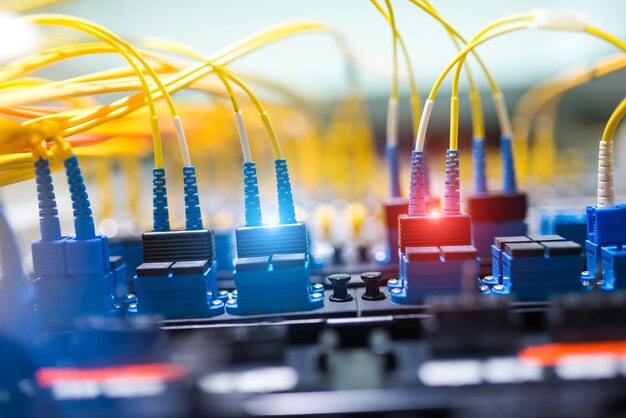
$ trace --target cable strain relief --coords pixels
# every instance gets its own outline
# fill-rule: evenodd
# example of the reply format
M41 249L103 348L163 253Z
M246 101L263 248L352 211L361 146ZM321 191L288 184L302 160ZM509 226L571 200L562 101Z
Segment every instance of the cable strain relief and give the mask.
M185 197L185 206L186 230L199 230L203 229L203 225L200 206L197 182L195 167L193 166L185 166L183 169L184 193Z
M295 209L286 159L277 159L275 162L276 178L278 201L279 220L281 224L290 224L296 222Z
M400 185L399 166L398 159L397 146L390 143L386 145L386 156L388 165L389 173L390 189L390 193L391 197L399 197L402 195Z
M515 193L517 190L517 185L514 161L513 153L512 140L511 136L506 136L502 135L500 141L502 162L503 190L506 193Z
M424 166L424 192L426 197L430 196L431 194L430 173L430 168L427 162L428 160L426 150L423 150Z
M614 183L613 166L613 141L600 141L599 149L598 164L597 202L597 208L610 207L614 207L615 205Z
M70 192L73 210L76 239L91 239L95 238L95 228L89 199L84 181L77 157L74 155L64 161Z
M459 150L447 150L446 155L445 184L443 207L443 215L460 215L460 181L459 158Z
M259 193L257 173L255 165L255 162L243 162L244 188L244 209L246 226L258 226L262 225L262 214Z
M409 198L408 216L422 216L426 214L426 209L425 174L426 172L424 151L413 151L411 161L411 172Z
M166 180L164 168L153 168L153 231L170 231L168 206Z
M50 169L49 161L41 158L34 162L35 170L37 194L38 200L40 232L42 241L52 241L61 239L61 229L58 214L57 204Z
M485 143L484 138L473 137L472 142L472 150L474 169L475 184L474 185L476 194L482 194L487 193L487 183L485 159Z

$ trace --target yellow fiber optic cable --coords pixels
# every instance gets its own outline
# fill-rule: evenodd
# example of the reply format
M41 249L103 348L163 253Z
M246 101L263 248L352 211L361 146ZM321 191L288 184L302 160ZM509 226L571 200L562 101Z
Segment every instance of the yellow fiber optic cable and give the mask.
M213 56L224 61L215 63L222 64L227 63L259 48L287 36L314 30L328 31L328 25L317 22L297 22L277 26L272 29L262 31L250 37L251 41L246 44L241 41L237 42L233 48L226 48ZM75 128L72 132L67 132L67 136L88 129L115 118L130 113L143 104L144 98L140 93L132 97L122 99L112 104L106 105L93 111L85 112L82 116L73 118L71 121ZM175 84L173 91L183 88L212 71L211 67L204 62L190 67L181 72L178 77L169 80L165 85ZM160 97L160 90L152 89L153 96Z
M132 46L103 28L97 26L81 19L57 15L31 15L26 17L27 20L33 23L41 25L48 25L68 27L88 34L108 43L116 49L127 61L135 71L143 86L146 93L146 99L148 102L148 107L150 111L154 145L155 163L155 168L161 168L163 165L162 145L158 125L158 120L154 103L150 88L142 72L134 61L130 55L133 55L143 65L146 70L151 71L150 67L147 63L138 53L134 52ZM168 99L169 95L164 88L163 89L168 105L172 98ZM159 85L158 77L154 74L153 79ZM172 104L171 110L175 116L175 109Z
M63 134L67 136L73 134L92 128L100 124L118 117L124 116L142 105L146 99L145 94L140 93L132 98L123 99L112 105L106 105L92 111L85 112L80 118L74 117L72 123L75 128L72 133L72 128L64 129ZM224 63L237 58L243 54L248 53L265 45L287 36L305 31L316 30L328 30L327 26L316 23L303 25L299 24L284 25L271 30L262 32L261 35L257 34L254 44L241 44L241 50L226 50L227 56L223 59ZM173 85L172 92L182 88L211 71L211 69L204 65L193 68L186 74L182 72L183 74L172 80ZM160 96L161 92L156 92L154 96ZM80 125L81 119L87 121ZM64 112L67 114L73 114L76 112ZM159 90L152 87L151 90ZM59 117L64 117L61 113ZM98 119L93 118L97 115Z
M12 62L0 69L0 80L7 80L20 76L65 59L100 53L118 53L111 45L104 43L82 43L53 48ZM281 84L249 74L244 77L255 83L277 92L302 107L312 107L305 100ZM131 74L135 74L132 70L128 71L124 68L120 69L107 70L58 82L59 85L71 84L83 81L110 80L123 77ZM180 68L168 62L149 51L136 48L140 54L154 62L151 66L158 72L174 71ZM0 83L0 89L16 84L21 84L19 79Z
M620 123L626 113L626 98L621 101L612 114L609 119L605 127L602 137L602 141L608 142L612 141L616 130Z
M27 164L30 165L33 163L33 158L32 153L16 153L18 154L0 155L0 165L3 170L8 169L14 169Z
M392 32L393 54L393 73L392 90L391 97L394 101L398 99L398 80L399 76L398 71L398 60L397 43L398 33L396 27L395 18L392 5L390 0L384 0L388 10L389 16L389 22L391 26Z
M274 151L275 159L283 159L283 154L274 129L267 113L259 99L243 81L229 70L221 65L217 65L201 53L187 46L170 41L157 45L161 49L173 52L206 62L209 65L216 71L223 82L233 103L234 111L240 113L240 108L235 94L227 80L229 79L240 87L248 96L257 110L270 139ZM248 152L244 150L244 153Z
M211 57L207 57L202 54L187 47L169 41L165 42L158 40L147 40L146 46L154 45L158 49L163 49L168 44L172 47L176 47L171 51L179 53L205 61L216 67L219 67L259 48L281 39L286 36L294 35L306 31L322 31L328 33L336 42L343 54L349 66L355 64L353 54L345 39L335 30L331 27L324 23L309 21L305 21L278 25L272 28L267 29L238 42L230 47L213 54ZM349 71L349 83L351 91L356 89L356 80L353 73ZM221 64L216 59L221 59L225 61ZM415 84L413 80L413 91L416 91ZM232 53L237 53L237 56L228 56ZM403 48L407 57L406 48ZM179 51L174 51L177 47Z
M474 41L481 38L485 34L498 27L506 24L513 23L518 21L529 20L533 18L533 14L529 13L524 14L520 14L506 17L498 20L488 25L476 34L470 42ZM467 54L464 54L457 65L454 75L452 90L452 97L458 97L458 83L463 63Z
M408 0L413 4L421 9L430 15L444 26L448 32L454 34L460 41L467 45L467 40L436 12L432 7L427 5L425 1L423 5L419 0ZM473 50L472 53L476 59L489 82L491 89L495 93L500 91L494 79L481 58Z
M27 108L20 106L13 106L15 107L4 109L6 114L24 118L32 118L58 112L66 109L61 109L50 107L37 107L31 106ZM0 88L4 95L8 91L21 88L37 86L41 86L45 84L51 84L50 80L36 77L26 77L18 79L4 82L0 82ZM97 103L89 98L81 97L65 96L67 97L59 97L58 101L62 103L67 103L72 108L92 106ZM24 90L17 90L21 92Z
M494 30L497 26L520 20L530 20L536 17L534 14L525 14L512 16L499 20L489 25L484 29L480 31L476 37L466 45L462 52L450 63L438 78L430 92L429 97L429 101L434 101L438 89L448 73L453 66L463 61L469 52L479 45L488 40L506 33L529 28L530 22L514 24L502 29ZM588 33L605 40L626 51L626 43L599 29L586 24L582 30ZM458 78L456 78L453 87L453 92L451 108L453 114L455 114L455 93L458 93ZM450 134L450 148L455 150L458 143L458 138L452 131ZM422 149L425 136L425 131L416 145L416 149Z
M466 55L466 54L458 61L455 71L453 79L451 101L450 132L450 138L449 149L458 149L458 125L459 113L458 88L461 72ZM481 36L495 28L503 25L532 18L532 14L522 14L503 18L489 25L479 32L470 42L470 44L473 40L480 39Z
M253 39L246 45L241 41L235 44L236 48L227 48L209 57L217 65L224 65L248 53L285 37L300 33L315 30L328 31L328 25L312 22L287 24L276 27L275 31L262 31L257 36L247 37ZM141 92L132 96L122 99L93 111L87 112L81 116L70 119L72 126L65 129L63 134L67 136L90 129L98 125L129 113L141 106L145 99ZM170 92L174 92L185 87L213 71L212 67L206 63L199 63L191 66L180 72L177 76L167 79L164 83ZM152 93L155 98L160 97L160 91L153 88Z
M392 29L396 39L400 46L405 62L407 69L411 94L410 100L412 121L413 137L416 135L421 111L421 103L413 69L406 45L403 38L397 30L394 22ZM386 13L385 11L377 0L371 0L372 3L389 24L392 24L392 19L391 14Z
M6 173L2 173L0 177L0 187L29 180L35 177L34 173L29 173L33 171L32 169L30 170L11 170ZM29 165L32 167L32 163ZM50 168L53 169L53 167Z
M89 55L111 53L119 54L115 47L108 43L93 42L68 45L54 48L32 55L23 58L8 64L0 69L0 81L11 80L64 60ZM151 66L156 72L161 71L173 71L174 67L159 57L145 50L137 50L138 53L154 62ZM120 69L107 70L90 74L89 79L94 80L98 74L101 80L106 80L131 74L135 75L137 74L134 70L128 71L126 66L121 73ZM81 77L75 77L75 80L80 81Z
M142 72L129 55L131 55L136 58L149 74L161 92L167 104L176 127L176 132L183 161L185 166L191 166L191 160L182 125L174 103L157 74L142 56L126 41L102 27L86 20L73 17L58 15L47 15L32 15L27 17L28 21L43 25L51 25L67 27L87 33L119 48L119 52L123 55L135 70L142 81L144 88L148 90L147 95L148 104L151 109L151 122L153 127L153 131L155 151L155 167L160 168L163 162L162 147L159 133L158 120L152 99L150 96L149 87Z
M599 59L592 67L588 66L561 74L537 84L527 91L518 102L513 113L513 130L518 146L517 154L518 168L525 168L528 164L529 135L532 130L533 121L540 115L545 119L555 120L559 102L562 95L568 91L599 78L618 72L626 68L626 58L622 53ZM546 166L543 170L545 179L550 178L551 165L536 162L535 167ZM541 136L547 145L547 141L554 142L554 134L544 130ZM535 151L533 160L543 157L544 153Z
M229 97L231 101L233 106L234 112L238 112L242 110L238 102L238 100L234 91L228 79L224 74L224 73L220 71L217 75L223 83Z
M471 44L479 40L495 28L503 25L525 20L529 21L537 18L537 14L531 13L510 16L494 22L483 29L476 35L470 43ZM626 43L618 38L593 26L585 24L581 29L585 32L608 42L626 52ZM461 67L465 59L467 52L458 55L460 56L454 76L452 90L452 99L458 97L458 84ZM450 148L455 150L458 143L458 131L454 132L450 131ZM429 96L429 99L433 100L433 90ZM530 27L528 21L523 28ZM478 44L469 48L474 49ZM458 113L454 116L458 119Z
M472 125L473 138L477 140L483 140L485 136L484 117L480 98L480 94L469 66L464 66L469 88L469 100ZM462 47L459 40L465 44L465 40L455 32L446 27L444 27L458 52L462 51ZM493 78L484 65L481 59L476 54L475 56L482 66L488 79L495 85ZM435 8L426 0L422 0L422 3L432 11L440 16Z
M449 71L453 68L455 64L475 47L491 39L501 35L526 28L527 24L518 24L516 25L512 25L506 28L497 30L484 35L481 39L468 43L464 48L450 64L446 68L438 78L433 86L429 95L429 102L431 102L431 109L438 90ZM428 118L423 117L420 122L420 127L418 131L418 136L415 149L419 151L423 150L425 138L425 129L428 123ZM451 108L454 112L454 103ZM424 111L428 111L426 107ZM458 105L458 98L457 100L457 107ZM451 137L451 143L453 138ZM456 147L450 149L456 149Z
M234 55L227 57L227 61L237 58L242 55L274 41L278 40L283 37L307 31L315 30L328 31L334 34L335 32L330 30L326 24L322 24L318 22L297 22L280 25L276 27L265 30L249 37L254 43L253 45L247 44L243 41L237 42L236 47L243 48L238 51L226 48L223 53ZM89 113L74 122L80 124L84 117L90 118L95 115ZM100 111L110 111L114 107L109 105L101 107ZM118 102L118 106L125 105L125 102ZM96 124L106 121L100 120ZM92 124L87 125L91 126Z

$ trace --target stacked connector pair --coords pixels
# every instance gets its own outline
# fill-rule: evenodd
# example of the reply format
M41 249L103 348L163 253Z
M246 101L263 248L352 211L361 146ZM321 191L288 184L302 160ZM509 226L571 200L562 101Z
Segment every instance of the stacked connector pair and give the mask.
M478 261L476 249L471 245L471 222L468 216L460 212L459 152L455 149L447 151L443 214L427 215L425 201L425 181L424 156L422 151L413 151L408 215L403 215L398 218L398 229L399 233L398 250L400 263L399 278L388 282L388 288L393 303L400 304L422 304L429 296L442 295L458 295L465 292L467 276L474 280L478 274Z
M502 236L522 236L526 234L528 228L525 220L527 213L527 197L525 193L518 192L514 165L512 142L510 137L503 135L500 142L502 161L502 175L503 187L502 192L488 192L485 179L484 146L484 140L473 140L473 152L476 181L474 194L468 198L467 210L472 220L472 243L477 248L480 259L481 273L488 274L492 268L491 245L495 237Z
M48 160L39 159L35 164L41 231L41 239L32 243L33 265L36 278L34 285L36 299L37 313L42 323L47 324L72 322L78 315L116 313L115 296L115 275L111 268L106 236L96 236L89 200L76 156L72 156L65 161L65 165L72 201L76 237L62 237L59 221L56 202ZM118 264L112 269L118 272L124 268Z
M235 264L234 278L236 290L226 305L227 312L234 315L245 315L313 310L322 307L324 303L323 290L312 286L310 282L309 240L306 225L296 220L291 187L286 160L280 159L275 161L276 179L278 193L279 225L262 225L256 170L252 162L244 162L244 193L246 225L235 230L237 256Z
M510 295L517 299L527 301L544 301L558 294L578 292L583 290L579 278L583 263L581 246L575 242L569 241L557 235L531 235L527 236L496 237L492 247L493 263L493 275L482 280L481 287L485 293L490 293L495 296Z
M218 288L217 275L217 261L214 231L203 228L195 167L186 165L183 169L186 229L182 231L169 231L164 172L159 169L154 169L154 197L155 219L153 231L144 233L142 237L143 251L143 263L137 267L133 283L137 300L129 305L128 311L131 315L144 314L158 314L170 319L211 317L224 314L224 301L227 297L227 292L220 292Z

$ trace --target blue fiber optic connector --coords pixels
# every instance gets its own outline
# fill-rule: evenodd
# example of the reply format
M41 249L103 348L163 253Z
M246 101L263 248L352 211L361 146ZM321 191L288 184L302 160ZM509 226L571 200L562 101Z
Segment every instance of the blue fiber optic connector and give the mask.
M555 234L561 236L566 239L577 243L585 248L587 236L587 216L584 214L569 212L559 212L555 214L543 213L542 212L540 222L540 233L544 235L551 235Z
M130 304L128 310L130 314L159 314L168 319L200 317L211 317L224 313L224 301L227 297L227 292L218 290L217 275L217 262L215 254L215 240L212 230L200 229L200 230L149 232L142 234L144 263L137 267L134 282L137 301Z
M240 315L248 315L266 313L276 313L311 310L323 307L324 303L323 288L311 286L310 279L309 250L306 225L300 222L270 226L246 226L236 229L236 239L237 257L235 264L234 280L237 293L226 303L226 310L229 314Z
M527 231L527 225L525 221L527 210L527 196L523 193L491 193L472 196L468 198L468 213L472 220L472 243L476 248L480 258L481 272L487 274L491 271L491 246L495 237L525 235Z
M587 230L586 253L587 260L586 269L582 276L583 281L591 284L603 290L612 290L616 288L626 289L626 253L623 248L626 243L626 204L623 203L611 208L598 208L591 206L587 208Z
M422 304L427 297L435 295L460 295L466 287L465 280L470 276L478 278L478 261L476 248L471 245L471 222L468 215L415 216L399 216L399 254L400 264L399 279L388 281L388 288L392 302L399 304ZM472 287L476 283L472 280Z
M34 287L37 314L42 324L65 323L73 321L79 315L121 312L115 302L115 276L111 269L107 236L95 236L90 204L77 158L73 156L65 161L66 172L70 189L77 237L62 237L60 229L53 186L48 161L41 159L35 163L37 188L38 192L41 239L32 243L32 253L35 278Z
M112 313L117 310L115 304L116 269L124 267L118 264L111 272L107 236L97 236L88 240L81 240L71 237L64 237L58 240L50 241L39 240L32 243L34 273L37 278L34 282L38 317L45 322L71 321L80 314L99 314Z
M579 292L583 290L579 278L583 263L581 246L573 241L569 241L557 235L531 235L527 236L497 237L492 247L493 261L493 275L481 281L481 284L490 287L493 295L510 295L519 300L532 301L544 301L557 294Z

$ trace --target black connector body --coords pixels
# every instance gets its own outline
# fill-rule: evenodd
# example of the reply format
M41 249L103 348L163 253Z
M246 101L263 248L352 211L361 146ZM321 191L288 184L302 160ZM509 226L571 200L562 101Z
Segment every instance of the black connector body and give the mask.
M215 258L215 240L213 232L205 229L205 230L170 231L164 232L148 232L144 233L142 238L144 263L188 261L207 260L210 265Z
M201 229L197 230L145 232L142 237L144 262L137 267L134 282L137 302L129 305L129 314L159 314L168 319L175 319L193 317L210 317L224 314L224 301L228 296L227 292L220 292L217 279L217 263L214 234L211 230Z
M493 194L478 195L469 197L467 211L473 222L502 222L520 220L525 220L528 206L526 193L495 193Z

